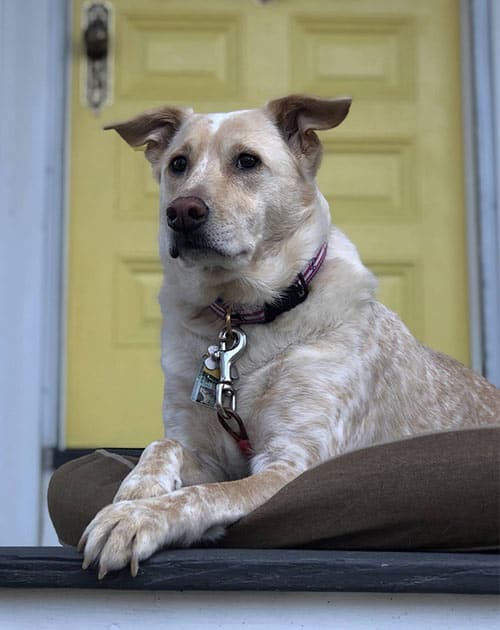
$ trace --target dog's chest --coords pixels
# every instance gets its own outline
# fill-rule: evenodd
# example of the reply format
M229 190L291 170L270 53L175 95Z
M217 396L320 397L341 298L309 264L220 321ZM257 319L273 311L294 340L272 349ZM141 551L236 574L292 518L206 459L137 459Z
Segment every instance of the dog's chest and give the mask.
M172 412L177 407L188 408L194 416L215 417L215 409L211 407L215 394L215 379L211 378L213 390L208 396L198 396L199 400L195 403L197 389L208 355L218 348L218 332L201 336L192 334L173 334L164 339L165 345L163 366L168 389L176 395L166 402ZM246 340L246 349L232 362L231 377L231 384L235 392L237 410L251 425L256 415L255 412L274 378L276 377L286 341L281 335L271 334L271 331L247 327L243 330Z
M193 401L194 385L199 375L207 355L208 347L217 344L218 333L200 336L193 334L172 334L164 337L164 351L162 359L165 376L164 423L166 436L178 440L186 446L196 451L205 453L217 461L221 468L226 471L227 478L239 478L248 474L248 461L235 439L226 432L218 420L215 407L207 403L206 396L199 396L197 402ZM268 388L270 376L278 363L273 356L273 349L248 330L248 343L245 351L235 363L233 386L235 392L237 413L242 419L252 447L260 441L259 406Z

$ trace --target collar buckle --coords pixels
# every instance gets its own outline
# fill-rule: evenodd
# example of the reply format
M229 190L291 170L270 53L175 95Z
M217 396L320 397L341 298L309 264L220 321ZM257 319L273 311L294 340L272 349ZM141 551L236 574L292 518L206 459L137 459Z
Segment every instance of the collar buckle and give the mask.
M264 304L264 312L265 322L272 322L277 316L294 308L299 304L305 301L309 292L308 286L302 274L298 274L293 284L286 288L274 302Z

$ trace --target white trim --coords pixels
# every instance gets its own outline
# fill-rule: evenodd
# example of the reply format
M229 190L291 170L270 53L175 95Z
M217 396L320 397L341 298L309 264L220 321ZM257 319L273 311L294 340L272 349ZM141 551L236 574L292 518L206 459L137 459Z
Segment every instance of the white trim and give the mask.
M494 57L500 52L494 21L499 22L499 9L497 0L469 0L472 30L472 57L474 80L474 91L477 167L477 195L480 245L479 249L481 280L483 344L483 370L488 379L500 387L500 245L499 210L500 180L498 169L500 158L500 144L498 138L500 119L498 112L500 93L500 68Z
M483 370L483 342L481 278L480 266L479 211L477 200L478 196L477 175L477 160L475 136L474 95L474 81L472 29L470 0L461 0L461 50L462 72L462 104L464 149L464 175L466 210L467 235L468 276L469 293L468 297L469 309L469 333L471 353L471 368L480 374Z
M64 151L62 169L63 175L62 184L61 243L60 275L61 282L60 305L60 319L59 374L59 413L56 419L56 442L52 445L62 449L66 448L67 370L67 337L68 315L69 257L69 183L71 144L72 140L71 113L72 102L71 91L73 53L72 38L73 8L74 2L66 2L61 27L65 30L66 50L61 71L62 81L65 97L65 108L61 118L63 134ZM66 0L58 0L64 3Z
M65 313L62 307L65 303L64 297L65 269L66 220L67 144L67 129L68 115L66 103L69 83L68 78L70 61L69 50L69 37L68 4L66 0L48 0L47 19L50 29L48 57L48 74L47 81L50 91L46 96L51 112L47 119L46 147L46 169L47 173L45 206L46 218L44 294L52 297L49 304L45 300L43 317L45 326L43 352L44 367L43 372L43 381L44 401L42 423L43 430L42 443L43 447L52 448L58 443L59 421L62 414L61 397L61 389L63 333L65 329Z
M295 628L341 630L411 630L427 628L445 630L489 630L497 625L500 607L497 595L432 594L309 592L192 592L55 589L0 589L0 625L3 630L24 630L44 628L70 628L74 630L101 630L114 628L122 630L180 628L184 630L197 630L204 628L259 630L267 628L282 630Z
M500 3L491 1L491 39L492 46L491 55L492 73L493 91L492 95L493 99L495 155L494 174L496 185L496 227L494 223L492 228L496 233L496 277L497 287L496 322L497 330L496 334L497 342L496 350L492 350L496 353L496 375L493 379L497 386L500 387L500 40L499 36L500 32Z
M62 150L64 131L64 85L62 81L65 55L66 0L0 0L0 84L3 88L0 103L0 283L2 289L2 307L0 311L0 329L2 333L2 351L0 355L0 479L0 545L34 545L40 541L41 488L42 446L54 445L58 416L61 305L60 282L62 259L62 193L64 180Z

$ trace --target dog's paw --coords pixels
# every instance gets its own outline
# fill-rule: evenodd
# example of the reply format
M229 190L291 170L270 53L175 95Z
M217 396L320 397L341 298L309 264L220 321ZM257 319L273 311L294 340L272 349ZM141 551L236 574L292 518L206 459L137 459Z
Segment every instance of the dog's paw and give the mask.
M169 475L167 474L160 475L150 474L145 474L140 471L134 470L124 479L117 492L113 500L114 503L133 500L152 498L170 493L181 488L182 483L180 477L174 474Z
M157 499L144 499L133 501L122 501L103 508L86 528L78 544L78 550L84 552L83 570L95 563L99 565L98 576L101 580L108 572L121 569L129 564L133 576L137 575L139 563L163 547L174 543L179 546L186 546L203 538L203 533L206 527L202 529L199 511L192 505L188 505L190 487Z
M106 507L99 512L83 533L78 545L78 551L84 551L83 570L98 560L99 568L98 578L102 579L109 571L118 570L130 563L132 576L137 575L139 561L148 557L160 547L162 542L160 533L164 533L165 525L162 513L148 505L143 501L124 501Z

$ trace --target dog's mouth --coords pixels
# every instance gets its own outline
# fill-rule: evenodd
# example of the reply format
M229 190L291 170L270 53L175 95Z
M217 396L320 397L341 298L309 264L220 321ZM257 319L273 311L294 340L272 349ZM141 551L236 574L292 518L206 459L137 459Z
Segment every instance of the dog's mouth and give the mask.
M169 250L170 256L174 258L182 257L186 255L190 257L196 256L207 257L212 255L225 258L229 257L229 254L222 250L216 245L210 242L200 234L192 234L186 235L176 234L173 239Z
M192 233L188 235L178 234L174 234L170 243L169 252L171 258L179 258L191 263L196 263L200 262L205 265L212 266L220 265L224 267L228 266L232 268L237 260L240 265L244 259L249 257L251 251L249 247L244 247L236 251L230 247L224 247L223 243L216 240L209 239L203 234Z

